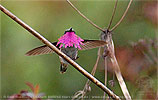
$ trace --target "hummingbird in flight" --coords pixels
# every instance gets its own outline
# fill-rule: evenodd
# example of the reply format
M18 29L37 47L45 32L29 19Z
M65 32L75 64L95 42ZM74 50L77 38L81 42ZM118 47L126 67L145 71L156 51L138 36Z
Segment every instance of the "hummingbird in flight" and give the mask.
M80 37L76 35L75 31L71 28L65 31L63 36L58 39L60 41L51 43L55 46L65 54L71 58L73 60L75 60L80 57L77 56L78 53L78 50L86 50L94 48L101 47L105 46L106 42L101 40L88 40L84 39L86 40L80 38ZM54 52L53 50L46 45L44 45L33 49L29 51L24 55L28 56L32 56L45 54L49 54ZM68 62L63 58L59 56L60 61L61 65L60 68L60 72L62 73L66 72L68 64Z

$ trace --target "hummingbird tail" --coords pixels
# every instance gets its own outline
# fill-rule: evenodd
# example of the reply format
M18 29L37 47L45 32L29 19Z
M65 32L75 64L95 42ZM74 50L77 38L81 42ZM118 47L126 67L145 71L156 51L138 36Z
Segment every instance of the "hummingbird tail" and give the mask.
M62 63L61 62L60 71L61 75L62 74L66 72L68 64Z

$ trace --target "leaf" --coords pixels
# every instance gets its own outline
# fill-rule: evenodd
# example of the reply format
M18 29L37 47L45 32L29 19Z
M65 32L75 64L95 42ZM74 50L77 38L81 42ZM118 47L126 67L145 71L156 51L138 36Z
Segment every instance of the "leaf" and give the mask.
M39 91L39 84L37 84L34 89L34 91L33 91L35 96L37 96Z
M32 83L28 82L26 82L26 85L29 86L32 91L33 93L34 91L34 87Z

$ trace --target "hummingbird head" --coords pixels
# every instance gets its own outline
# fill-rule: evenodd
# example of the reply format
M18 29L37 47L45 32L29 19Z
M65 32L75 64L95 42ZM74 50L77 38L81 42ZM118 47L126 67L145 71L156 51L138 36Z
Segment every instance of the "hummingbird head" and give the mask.
M68 28L69 32L70 32L74 31L73 30L71 26L69 30Z
M65 31L64 34L66 34L68 32L74 32L75 33L74 29L71 27Z
M73 45L76 49L77 48L81 49L80 45L83 45L82 41L84 41L84 40L80 38L80 37L76 35L74 30L71 28L69 29L67 29L64 34L63 36L58 39L59 40L57 44L58 46L60 44L59 48L63 47L67 48L68 47L73 47Z

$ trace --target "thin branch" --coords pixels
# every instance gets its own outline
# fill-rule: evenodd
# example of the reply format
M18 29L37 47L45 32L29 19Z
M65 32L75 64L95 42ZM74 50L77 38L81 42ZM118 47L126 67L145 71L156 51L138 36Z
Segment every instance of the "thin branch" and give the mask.
M125 83L121 74L121 73L118 63L116 59L116 57L115 57L111 59L113 65L115 69L115 73L117 78L122 90L124 95L126 99L127 100L131 100L131 97L129 93Z
M112 38L111 40L111 44L109 45L110 57L112 63L115 73L116 76L121 88L126 100L131 100L131 97L129 93L123 78L121 74L121 71L116 58L115 55L114 46Z
M94 76L99 62L100 57L101 47L98 49L98 56L96 62L92 71L91 74Z
M86 95L87 91L87 88L89 88L91 81L88 79L82 91L79 91L76 93L74 94L76 94L72 100L76 99L75 98L75 97L79 97L79 95L77 93L79 92L83 92L79 94L81 94L80 98L82 98ZM94 76L97 68L100 57L101 46L100 48L99 46L98 53L98 54L96 62L92 70L91 75L93 75ZM77 94L78 96L76 96Z
M68 62L76 69L82 74L85 76L99 87L104 91L111 97L114 99L120 100L120 98L111 91L99 81L85 70L79 65L70 58L67 56L57 48L55 47L57 46L52 45L52 43L50 42L36 31L29 26L13 14L10 12L5 8L1 5L0 6L0 10L12 19L19 24L33 35L49 47L57 54L63 58Z
M116 10L118 2L118 0L116 0L115 4L112 15L110 22L107 28L107 30L109 30L113 20Z
M104 83L106 87L107 84L107 57L104 57ZM105 100L106 94L104 91L104 96L103 100Z
M107 58L105 56L104 60L104 64L105 72L105 87L107 83Z
M74 10L76 10L79 14L81 16L91 24L98 29L104 32L105 30L98 26L89 19L78 10L69 0L66 0Z
M117 27L122 21L126 15L131 4L133 0L130 0L130 1L123 15L119 21L110 31L113 31L116 27L117 29Z

